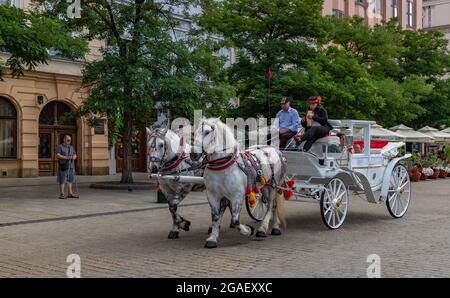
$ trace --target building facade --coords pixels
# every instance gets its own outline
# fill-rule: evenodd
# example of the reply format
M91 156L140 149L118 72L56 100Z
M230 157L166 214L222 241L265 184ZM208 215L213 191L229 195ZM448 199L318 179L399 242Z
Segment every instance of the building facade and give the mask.
M423 26L424 30L438 30L443 32L448 40L450 41L450 0L423 0ZM448 49L450 50L450 43L449 41Z
M89 126L86 118L66 119L63 115L80 107L83 101L83 95L80 90L82 77L83 62L66 59L55 56L47 64L38 66L35 71L27 71L19 78L14 78L7 72L0 83L0 178L21 177L54 176L56 169L56 164L55 148L65 134L71 135L78 157L76 163L77 173L86 175L107 174L109 170L108 159L108 139L106 123L103 119L95 119L95 127ZM90 43L90 53L85 57L86 61L91 61L99 57L100 42L95 41ZM6 4L15 6L19 8L28 8L30 0L0 0L0 4ZM4 61L8 58L8 53L0 53L0 59Z
M422 0L324 0L324 4L322 12L323 15L333 15L338 17L358 15L364 18L367 25L372 26L392 18L397 18L402 28L421 29L422 27Z
M14 78L7 73L0 82L0 178L50 176L56 175L57 165L55 149L64 135L68 134L72 136L73 144L77 152L76 170L79 174L90 175L113 174L122 170L123 163L122 146L120 142L113 148L108 147L107 123L102 119L95 119L95 126L88 125L88 119L82 118L66 120L63 114L77 109L81 106L86 95L80 91L81 86L83 62L66 59L54 55L46 65L40 65L33 71L27 71L19 78ZM145 129L141 129L134 135L132 144L133 152L132 162L134 171L146 171L146 138ZM182 9L174 10L174 16L180 23L173 33L173 38L178 39L184 38L194 24L183 16ZM90 52L84 59L88 62L101 58L99 50L106 45L100 41L94 41L89 44ZM30 6L30 0L0 0L0 4L11 5L22 9ZM216 54L228 57L227 67L234 58L232 50L222 49ZM0 61L7 59L8 53L0 53Z

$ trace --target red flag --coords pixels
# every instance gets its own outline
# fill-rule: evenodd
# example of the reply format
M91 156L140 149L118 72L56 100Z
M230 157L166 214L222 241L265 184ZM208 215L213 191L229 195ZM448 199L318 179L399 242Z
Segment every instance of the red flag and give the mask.
M267 70L269 71L266 71L265 75L269 80L272 79L273 75L272 71L271 70Z

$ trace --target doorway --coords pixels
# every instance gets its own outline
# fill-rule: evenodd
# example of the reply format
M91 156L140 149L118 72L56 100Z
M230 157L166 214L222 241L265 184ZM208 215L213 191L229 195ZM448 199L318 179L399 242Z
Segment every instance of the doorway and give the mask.
M52 101L45 106L42 110L39 117L39 148L38 152L39 158L39 176L55 176L57 172L56 146L61 143L65 135L70 135L72 140L72 145L77 152L77 123L76 119L70 116L71 108L66 104L59 101ZM80 172L79 163L79 159L77 159L76 164L77 173ZM80 156L79 152L76 153Z

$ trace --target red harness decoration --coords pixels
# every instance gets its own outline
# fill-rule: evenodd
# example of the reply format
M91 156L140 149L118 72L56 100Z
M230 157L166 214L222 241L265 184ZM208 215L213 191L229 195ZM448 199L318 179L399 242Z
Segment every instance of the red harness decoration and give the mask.
M187 154L184 151L184 143L183 136L181 136L180 141L180 149L176 156L177 158L173 163L166 166L160 169L160 172L167 172L173 170L179 166L183 160L187 158Z
M207 156L208 161L208 165L207 168L212 171L221 171L226 169L230 167L237 161L238 157L239 156L234 154L234 153L231 154L223 158L218 159L216 160L210 161L208 157ZM234 157L231 156L235 155Z

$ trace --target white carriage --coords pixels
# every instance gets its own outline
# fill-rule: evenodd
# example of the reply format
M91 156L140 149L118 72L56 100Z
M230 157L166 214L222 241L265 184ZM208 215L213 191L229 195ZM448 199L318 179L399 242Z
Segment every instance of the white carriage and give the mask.
M349 120L331 120L330 122L334 128L330 135L316 141L308 152L299 151L293 148L283 152L287 162L287 180L291 181L292 187L277 186L285 191L292 191L294 198L299 201L320 203L320 211L324 224L331 229L336 229L342 226L347 214L350 194L354 194L370 203L386 203L389 213L395 218L400 218L407 212L411 199L411 185L407 171L401 161L410 158L410 154L399 156L399 149L406 145L402 142L393 142L385 144L382 148L371 148L371 139L370 130L375 121ZM250 204L248 197L246 203L247 210L251 218L260 222L268 210L267 201L260 192L256 197L256 203ZM150 174L150 179L161 180L165 179L181 182L203 184L203 177L185 176L175 174L171 175ZM362 145L362 152L351 151L355 140ZM339 138L335 133L342 132L346 138L346 142L343 148Z
M411 186L407 170L401 161L410 157L410 153L398 157L399 149L404 146L404 142L387 143L383 148L371 149L371 142L370 131L373 121L348 120L331 120L334 129L329 135L316 141L308 153L295 150L283 152L287 160L288 177L291 181L293 195L297 200L304 201L319 202L322 219L326 226L331 229L337 229L344 223L348 210L349 197L351 193L355 194L371 203L386 203L389 213L395 218L400 218L406 213L411 199ZM362 151L358 153L350 151L356 139L361 139ZM346 140L344 149L336 132L344 133Z

